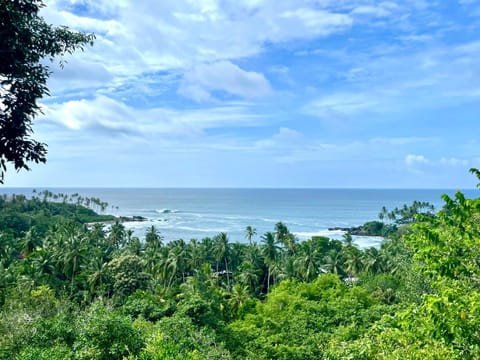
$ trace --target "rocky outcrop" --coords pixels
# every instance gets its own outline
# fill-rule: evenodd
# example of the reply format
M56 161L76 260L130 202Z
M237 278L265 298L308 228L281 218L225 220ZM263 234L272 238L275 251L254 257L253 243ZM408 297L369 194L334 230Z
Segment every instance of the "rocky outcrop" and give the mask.
M143 222L148 220L147 218L140 216L120 216L116 219L120 222Z
M366 234L362 226L356 226L354 227L336 227L328 228L329 231L342 231L348 233L352 234L350 235L365 236L370 234Z

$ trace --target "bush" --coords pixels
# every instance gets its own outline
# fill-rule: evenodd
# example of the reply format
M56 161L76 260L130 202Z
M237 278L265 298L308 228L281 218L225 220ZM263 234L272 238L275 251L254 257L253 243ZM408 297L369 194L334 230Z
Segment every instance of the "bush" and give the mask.
M142 360L200 360L205 359L214 360L219 359L227 360L231 358L227 350L224 349L223 344L217 342L214 332L206 328L199 328L195 326L189 318L177 315L170 318L165 318L159 321L155 326L156 330L147 343L145 349L138 358Z
M58 345L50 348L30 347L25 348L14 360L59 360L72 359L73 355L72 351L69 347L62 345Z
M122 313L133 318L141 317L150 321L155 322L166 316L171 316L175 310L175 303L171 300L165 300L160 296L141 290L137 290L126 299L125 303L121 308Z
M144 345L142 335L139 330L134 327L132 321L127 317L116 313L102 304L96 303L92 307L79 321L77 325L78 329L78 336L74 344L74 351L78 359L105 360L110 360L121 359L131 354L135 355L139 353Z

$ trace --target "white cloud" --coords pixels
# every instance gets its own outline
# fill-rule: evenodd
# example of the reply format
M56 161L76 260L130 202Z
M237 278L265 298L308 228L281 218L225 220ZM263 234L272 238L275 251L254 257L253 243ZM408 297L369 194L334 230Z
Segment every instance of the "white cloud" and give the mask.
M220 61L215 63L205 64L200 64L185 73L183 83L179 90L181 94L192 98L197 101L203 101L212 99L210 92L218 90L227 92L231 94L247 98L261 97L270 94L271 90L270 84L263 74L251 71L245 71L236 65L228 61Z
M405 158L405 162L407 166L412 167L416 166L417 165L422 165L430 163L430 162L426 157L422 155L408 154Z
M469 164L469 160L465 159L462 159L454 157L441 157L440 159L432 160L422 155L409 154L405 158L405 162L407 166L414 168L420 165L428 165L432 166L436 168L445 167L459 167L466 168Z
M300 140L303 137L301 133L295 130L288 128L284 127L280 127L279 132L273 137L278 141L296 141Z
M440 160L440 164L448 166L459 166L466 167L469 163L469 161L464 159L460 159L453 157L448 158L442 157Z

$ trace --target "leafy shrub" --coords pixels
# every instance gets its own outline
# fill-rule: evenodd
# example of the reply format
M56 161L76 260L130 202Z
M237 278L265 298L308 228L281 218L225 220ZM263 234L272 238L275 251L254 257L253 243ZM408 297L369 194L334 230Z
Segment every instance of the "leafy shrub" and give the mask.
M111 360L120 359L131 354L138 354L144 345L142 335L139 330L134 327L132 322L128 317L115 313L109 308L99 303L92 305L91 309L80 318L77 324L78 330L78 336L74 344L74 350L77 358L84 360L88 359L95 360Z

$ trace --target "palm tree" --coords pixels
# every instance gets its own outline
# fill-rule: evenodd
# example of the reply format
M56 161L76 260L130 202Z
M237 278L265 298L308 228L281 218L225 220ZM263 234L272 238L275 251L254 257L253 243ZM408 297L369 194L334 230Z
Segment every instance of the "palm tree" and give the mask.
M132 240L134 232L134 230L132 229L127 229L126 232L126 244L129 245Z
M58 265L63 273L71 282L70 294L72 295L74 286L75 278L78 271L87 258L88 256L88 241L86 234L77 229L71 224L67 224L60 227L54 235L54 240L53 255Z
M396 214L398 214L399 210L400 209L396 208L395 209L387 214L387 216L388 220L393 221L397 220L396 219Z
M343 237L342 241L344 246L342 250L345 260L344 265L346 266L345 270L347 271L349 278L360 273L363 268L361 251L357 247L357 245L353 243L353 237L348 231Z
M399 237L390 239L382 244L380 251L381 255L384 260L385 271L386 271L394 275L406 268L411 267L412 257L413 255L411 251L404 242L403 238Z
M168 244L169 246L169 252L164 264L165 279L169 278L167 287L171 287L173 284L176 276L180 273L182 277L182 281L186 280L185 279L186 251L186 244L181 238L180 240L176 240Z
M135 237L131 237L128 239L127 248L129 253L133 255L140 256L141 256L143 250L143 246L142 243L138 237L134 236Z
M240 308L250 297L249 290L248 286L244 286L237 284L235 286L234 284L232 291L227 294L228 298L228 303L232 311L235 315L237 315Z
M88 266L88 271L89 273L87 282L88 281L90 292L92 296L96 293L102 295L106 291L105 286L109 278L108 269L108 263L102 261L101 257L94 257L90 262Z
M218 275L219 263L222 260L224 260L226 274L227 278L227 283L230 287L228 263L228 255L229 251L228 236L225 232L222 232L214 237L213 252L214 252L215 258L217 265L217 273Z
M344 274L343 265L343 260L342 251L337 251L333 250L329 252L329 254L325 256L323 260L322 269L338 275L342 275Z
M91 241L91 244L96 247L99 246L103 246L105 243L106 234L104 228L104 224L100 223L94 223L90 231L89 230L88 235Z
M251 293L255 294L258 287L258 283L260 278L261 270L253 262L248 260L244 260L239 268L239 273L236 278L241 285L247 286Z
M31 254L29 258L31 260L33 268L37 278L40 282L40 284L49 284L49 286L53 287L51 283L56 278L56 274L55 265L50 252L44 249L39 249Z
M118 220L111 226L110 233L108 236L108 240L111 245L116 249L118 249L124 246L125 244L126 238L125 227Z
M295 259L294 264L301 279L308 282L313 280L318 274L320 266L320 262L318 249L315 247L311 241L301 243L298 257Z
M277 241L275 237L275 234L271 232L266 232L261 238L262 242L261 253L264 258L265 263L267 266L268 271L267 278L267 294L269 290L271 275L271 271L274 265L278 259L280 252L280 248L277 244Z
M282 244L284 243L285 239L289 233L289 231L286 225L282 222L279 222L275 224L275 236L277 241Z
M34 227L33 227L27 231L25 235L21 241L22 251L25 256L27 256L41 246L42 242L42 241Z
M257 234L256 229L249 225L249 226L246 227L245 237L249 242L250 245L252 245L252 238Z
M379 219L383 222L384 219L388 218L388 211L386 207L384 206L383 206L380 213L378 215Z
M355 244L353 242L353 238L350 232L346 232L342 237L342 242L345 248L350 248L355 246Z
M362 257L360 252L350 252L346 254L347 258L345 262L346 268L346 270L350 278L354 277L354 276L359 274L362 270L364 266L362 262Z
M163 239L158 230L153 224L146 232L145 237L145 247L147 248L151 248L155 251L157 251L162 245L162 241Z
M248 245L237 242L236 242L229 245L228 260L228 264L230 272L232 275L232 281L233 283L233 278L235 273L243 258L245 252L248 247Z
M249 261L256 265L255 266L259 268L263 265L263 261L260 248L258 244L255 241L252 245L247 247L243 256L243 261Z
M187 246L187 265L191 272L201 268L202 265L207 262L204 251L203 247L197 239L191 239Z
M209 237L201 238L200 245L205 258L205 262L208 263L213 266L215 264L215 260L213 248L213 240Z
M145 268L146 272L148 272L155 280L159 274L162 278L163 282L165 285L167 282L166 278L167 274L165 271L167 258L168 258L169 250L167 247L162 247L159 252L153 248L146 248L143 253L141 253Z
M363 257L362 261L364 265L364 269L366 272L376 274L376 273L384 271L385 267L383 256L377 248L372 247L367 249L363 253Z
M298 257L291 255L288 252L283 254L281 261L282 268L281 269L281 276L286 279L301 277L298 276L298 264L296 264Z
M288 252L291 256L295 251L296 243L296 239L294 235L289 230L286 225L282 222L278 222L275 226L275 235L277 240Z

